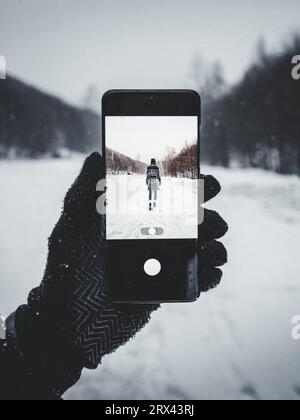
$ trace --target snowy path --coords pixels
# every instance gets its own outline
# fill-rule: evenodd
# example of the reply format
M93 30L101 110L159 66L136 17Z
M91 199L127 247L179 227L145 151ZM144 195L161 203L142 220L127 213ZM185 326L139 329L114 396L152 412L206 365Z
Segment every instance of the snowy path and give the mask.
M165 177L162 177L162 184L158 193L157 208L149 212L148 189L145 176L141 175L111 175L108 180L108 189L107 193L108 207L108 222L107 237L112 240L125 239L149 239L148 230L153 227L159 234L159 239L184 239L197 238L197 181L189 179Z
M291 337L291 318L300 312L300 263L299 254L300 232L300 179L293 177L283 177L256 170L227 170L215 168L205 168L205 172L215 174L223 183L223 193L208 206L220 211L230 225L230 231L224 241L228 249L230 261L224 270L224 280L219 288L203 297L195 304L166 305L154 315L152 321L135 339L114 354L104 359L103 366L96 371L85 372L80 383L67 394L67 398L106 398L110 399L143 398L242 399L285 398L300 399L300 341L293 341ZM45 265L47 238L59 214L64 193L79 170L81 162L38 162L0 163L0 188L1 194L0 217L0 311L6 315L24 302L28 290L39 283Z

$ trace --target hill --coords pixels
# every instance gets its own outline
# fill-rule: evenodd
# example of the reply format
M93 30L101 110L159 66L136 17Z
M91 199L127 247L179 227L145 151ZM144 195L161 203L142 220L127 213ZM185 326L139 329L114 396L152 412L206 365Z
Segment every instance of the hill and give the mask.
M112 173L127 172L131 172L136 173L145 174L147 170L147 165L144 163L137 160L134 160L129 157L107 147L106 152L106 159L108 171Z
M67 150L85 153L95 150L99 150L101 138L101 123L100 116L90 111L74 107L51 95L47 94L12 77L9 77L5 80L0 81L0 157L39 157L45 155L59 156L63 150Z

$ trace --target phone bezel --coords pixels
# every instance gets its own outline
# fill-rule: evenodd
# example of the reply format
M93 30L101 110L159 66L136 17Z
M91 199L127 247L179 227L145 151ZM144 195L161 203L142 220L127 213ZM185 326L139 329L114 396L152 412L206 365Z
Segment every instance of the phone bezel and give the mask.
M103 95L102 102L102 154L106 163L106 117L113 116L194 116L198 118L198 139L197 143L198 147L198 180L200 177L200 138L201 116L201 100L199 95L196 91L190 90L110 90ZM109 248L113 254L114 250L129 249L134 249L142 246L147 256L147 250L153 249L153 242L159 243L160 249L169 249L170 253L174 250L183 249L195 249L198 239L160 239L120 240L112 240L106 239ZM181 296L176 299L161 298L147 303L162 302L172 302L193 301L197 298L187 299L185 296ZM198 206L199 210L201 205L199 193L198 197L199 201ZM121 303L126 301L120 300ZM119 302L117 298L116 302Z

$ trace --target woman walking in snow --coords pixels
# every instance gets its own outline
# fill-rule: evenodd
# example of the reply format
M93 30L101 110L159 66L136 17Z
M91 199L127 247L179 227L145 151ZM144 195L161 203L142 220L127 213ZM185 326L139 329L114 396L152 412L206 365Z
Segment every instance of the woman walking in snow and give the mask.
M156 208L157 202L158 191L161 184L160 170L159 169L156 163L156 160L153 158L150 165L147 169L147 177L146 182L148 186L149 196L149 209L150 211Z

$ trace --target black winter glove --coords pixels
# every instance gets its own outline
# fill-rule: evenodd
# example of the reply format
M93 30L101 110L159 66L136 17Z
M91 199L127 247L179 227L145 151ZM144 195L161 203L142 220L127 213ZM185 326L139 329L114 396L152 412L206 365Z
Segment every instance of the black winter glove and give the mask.
M77 381L83 368L96 368L104 355L111 353L130 339L149 321L151 313L159 307L155 305L117 305L111 302L105 274L106 266L105 219L96 212L96 202L99 196L96 190L96 183L105 176L104 160L95 152L86 161L80 175L67 194L61 217L49 240L49 252L47 266L41 286L30 293L27 305L19 308L15 315L16 335L14 346L22 356L29 369L32 378L36 376L37 388L42 376L46 388L51 389L57 397ZM224 264L227 259L226 251L223 245L215 241L226 233L227 225L217 213L205 210L205 221L200 227L199 255L200 267L199 278L201 291L206 291L216 286L221 281L222 271L216 268ZM220 193L220 185L212 176L203 177L205 184L205 202Z

